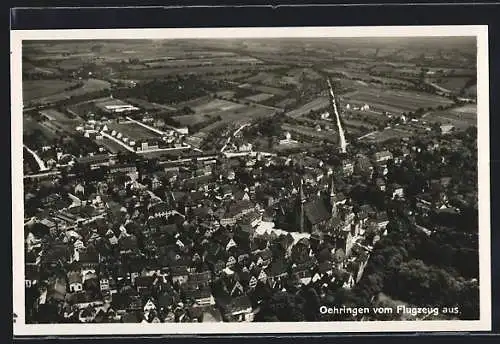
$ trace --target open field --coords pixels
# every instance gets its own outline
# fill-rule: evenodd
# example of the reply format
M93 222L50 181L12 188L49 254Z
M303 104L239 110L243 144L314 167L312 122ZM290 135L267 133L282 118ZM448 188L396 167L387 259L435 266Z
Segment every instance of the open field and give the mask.
M216 95L223 98L227 98L230 99L235 97L236 93L235 91L227 90L226 91L222 91L216 92Z
M288 151L293 150L291 151L303 150L307 150L315 146L314 144L302 142L296 142L298 143L280 144L276 144L272 146L272 151L275 152L279 153L284 154ZM262 147L267 148L264 144Z
M304 105L299 108L294 110L287 113L287 116L292 117L298 117L306 114L312 111L318 110L329 106L329 98L327 97L319 97Z
M185 59L175 59L151 62L147 62L146 65L151 68L180 68L178 67L188 68L196 66L215 66L219 65L221 66L230 65L259 64L263 62L259 60L251 57L235 56L233 57L219 57L207 58Z
M277 107L284 108L288 106L293 106L297 101L296 99L292 98L287 98L275 104Z
M313 128L306 126L298 125L294 125L286 123L282 125L282 129L290 132L294 136L296 135L308 137L315 139L325 140L327 141L337 143L337 136L331 131L317 131Z
M47 109L40 111L40 114L48 120L53 121L57 121L61 123L77 123L79 122L78 118L75 117L77 116L71 116L53 109Z
M241 71L237 71L230 74L218 73L220 74L199 75L201 76L199 76L202 80L214 82L213 81L221 80L228 81L233 81L235 82L243 80L248 77L252 75L252 73Z
M471 78L469 77L448 77L444 78L441 78L435 81L434 82L438 85L443 88L451 91L457 93L461 91L464 88Z
M174 111L178 110L176 108L165 105L149 102L142 99L136 98L126 98L125 101L146 111L166 110L170 111Z
M257 92L275 94L273 95L283 96L283 97L290 93L288 91L280 88L261 85L257 85L246 83L245 83L238 86L240 88L251 90Z
M433 95L415 92L411 92L391 90L376 90L364 89L351 95L344 95L345 100L356 104L368 104L372 108L384 111L393 112L397 112L414 111L420 108L426 109L430 107L444 106L452 104L452 100L446 98Z
M475 104L468 104L457 108L451 109L448 111L460 114L477 115L477 105Z
M110 131L114 130L119 133L120 133L125 137L138 141L142 140L159 139L160 135L136 123L132 122L125 122L123 123L112 123L107 125Z
M103 109L106 107L104 106L117 105L128 105L127 103L119 99L113 98L101 98L101 99L94 101L94 104L99 107Z
M300 78L302 78L312 80L317 80L322 78L322 76L311 68L295 68L297 69L293 69L288 72L287 71L287 76L296 79L298 82Z
M66 89L73 86L77 85L77 81L57 80L27 80L23 82L22 86L23 92L23 98L24 102L49 96L62 93Z
M391 129L386 129L382 131L378 131L370 133L371 134L366 135L359 139L360 141L375 142L381 142L393 139L400 139L402 138L411 136L411 132L403 129L395 128L389 128Z
M94 113L95 112L97 108L95 104L94 103L99 101L100 100L102 101L110 98L99 98L101 99L96 99L92 101L87 101L71 105L67 107L68 111L71 111L82 117L87 117L90 113Z
M345 103L354 106L352 105L357 106L359 107L369 103L370 106L370 110L375 111L382 112L386 111L386 112L395 114L405 112L409 110L409 109L393 106L386 104L374 103L372 102L368 103L364 101L359 101L345 100ZM345 111L349 111L351 110L347 110Z
M369 130L373 130L376 129L376 126L372 124L365 121L356 120L352 119L346 119L343 121L346 126L351 127L358 127L360 128L365 127L369 129Z
M58 84L53 82L53 80L40 80L24 82L23 85L23 97L25 93L24 89L26 83L29 85L27 91L27 96L32 98L25 98L25 101L40 103L50 103L68 99L73 96L80 96L89 93L103 90L109 88L110 84L106 81L95 79L89 79L84 81L82 86L78 88L66 91L64 90L67 88L75 85L78 83L71 83L63 88L60 82ZM43 88L48 88L51 90L49 95L48 92Z
M96 144L103 148L109 152L115 154L120 152L125 153L123 152L127 152L127 149L123 147L123 146L112 140L108 138L105 137L99 140L95 140Z
M322 69L322 71L328 74L330 74L340 76L347 78L350 78L351 76L351 75L345 68L341 67L329 67L331 68L326 68Z
M425 120L436 123L445 124L450 124L459 129L465 129L471 126L477 125L477 108L475 104L469 104L458 108L441 111L432 112L425 116Z
M392 84L404 86L409 87L414 85L414 83L405 80L394 78L385 77L373 76L369 76L368 81L377 81L383 84Z
M260 118L272 116L275 112L275 109L266 108L258 106L247 106L233 110L221 112L215 114L219 116L223 119L201 129L202 132L208 132L230 123L234 123L236 125L246 123L255 119Z
M30 62L24 61L22 63L22 73L28 75L41 74L49 76L57 76L61 75L61 72L55 68L52 68L43 66L39 66Z
M220 73L224 75L228 73L234 73L264 70L271 70L281 68L281 65L233 65L231 66L206 66L186 68L151 68L135 71L128 71L120 72L120 78L139 80L159 78L180 75L195 75L216 74Z
M281 75L282 71L274 73L270 72L261 72L246 79L245 82L250 84L263 86L274 87L286 92L287 91L280 88L286 85L300 85L304 81L313 81L318 80L318 74L314 71L305 67L304 69L298 69L290 70L287 74ZM281 62L286 63L285 60ZM269 92L267 91L261 91L264 92Z
M171 117L175 120L180 123L181 126L190 126L207 121L209 119L204 115L199 114L196 114L192 115L184 115Z
M245 99L255 102L261 102L265 101L274 97L274 95L273 94L265 93L261 93L257 94L254 94L256 95L246 97Z
M268 72L260 72L246 79L246 82L251 83L261 83L259 84L273 83L278 77L276 74Z
M225 100L217 99L209 100L199 104L195 105L191 105L191 107L196 113L207 114L215 112L233 110L239 109L244 107L244 105Z

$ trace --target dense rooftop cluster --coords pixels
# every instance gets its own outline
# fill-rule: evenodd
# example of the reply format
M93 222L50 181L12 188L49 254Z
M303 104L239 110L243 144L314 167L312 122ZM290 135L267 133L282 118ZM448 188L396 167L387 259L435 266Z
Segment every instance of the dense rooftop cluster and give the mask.
M281 293L294 295L311 289L320 301L333 290L353 288L362 279L363 271L376 244L388 232L389 223L403 217L428 236L436 232L437 224L454 226L461 213L470 211L477 202L477 194L473 175L467 175L468 184L460 171L475 171L463 167L474 160L473 133L468 131L456 135L388 144L384 147L362 147L342 157L322 153L300 154L284 156L253 154L231 158L222 155L180 163L130 161L130 156L90 158L73 166L59 176L25 180L26 198L26 268L27 308L30 322L146 322L251 321L256 317L275 316L267 305Z

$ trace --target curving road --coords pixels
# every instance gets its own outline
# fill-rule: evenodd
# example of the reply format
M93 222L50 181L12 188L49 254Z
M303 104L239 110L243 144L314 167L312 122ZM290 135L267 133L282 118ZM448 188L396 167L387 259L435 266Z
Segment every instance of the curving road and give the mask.
M37 163L39 167L40 172L47 171L48 169L45 165L44 161L39 157L37 153L29 148L28 146L24 145L23 146L33 157Z
M231 140L231 138L236 136L241 130L250 125L251 124L247 123L242 125L231 135L233 136L229 136L227 140L225 145L221 148L221 152L224 152L227 147L229 144Z

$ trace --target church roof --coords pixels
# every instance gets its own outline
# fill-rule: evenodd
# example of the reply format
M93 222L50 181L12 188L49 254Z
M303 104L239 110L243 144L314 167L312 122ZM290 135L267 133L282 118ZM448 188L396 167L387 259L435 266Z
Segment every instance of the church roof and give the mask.
M331 218L331 214L326 205L325 202L320 199L315 200L311 201L304 204L304 212L305 216L309 222L313 225L323 222Z

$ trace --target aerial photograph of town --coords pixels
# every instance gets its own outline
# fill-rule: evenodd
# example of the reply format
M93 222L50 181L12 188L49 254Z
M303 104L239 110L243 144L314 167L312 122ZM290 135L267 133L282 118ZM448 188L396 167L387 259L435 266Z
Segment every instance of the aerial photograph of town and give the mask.
M479 320L479 256L477 110L477 46L475 37L389 37L312 38L264 38L64 40L23 40L22 45L22 98L25 320L27 324L249 322L314 322L415 320Z

